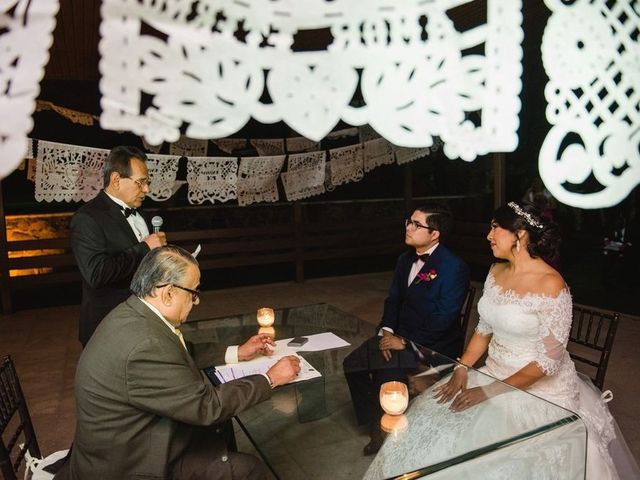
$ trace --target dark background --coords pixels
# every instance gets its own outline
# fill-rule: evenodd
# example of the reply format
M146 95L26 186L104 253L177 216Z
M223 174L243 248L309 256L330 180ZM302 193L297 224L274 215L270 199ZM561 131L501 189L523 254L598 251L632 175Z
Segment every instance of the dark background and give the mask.
M583 210L560 204L555 213L563 231L562 269L577 301L638 314L640 310L635 299L640 291L635 270L640 263L638 259L638 187L625 200L611 209ZM96 115L100 114L98 51L99 0L62 0L49 61L38 98L64 107ZM523 0L523 26L525 30L519 137L520 141L517 151L506 154L506 200L520 199L537 174L537 156L549 126L545 118L544 87L547 81L542 64L540 49L542 35L549 13L542 1ZM447 159L440 149L411 164L414 197L462 195L466 198L452 203L458 220L489 223L493 204L493 176L491 156L481 157L471 163ZM187 224L194 228L222 227L230 221L243 225L278 220L278 208L266 206L237 207L217 204L203 209L190 207L186 198L186 187L182 187L168 202L157 203L147 199L144 207L166 209L184 206L188 214L174 218L173 225L165 225L168 231L184 229ZM97 124L90 127L74 124L51 110L34 113L32 138L107 149L120 144L142 145L138 138L130 134L102 130ZM400 198L404 195L404 166L388 165L367 173L362 181L337 187L334 191L308 200L312 203L325 201ZM23 171L17 171L2 181L5 212L9 215L76 211L78 203L39 203L34 201L34 187ZM217 288L254 283L291 280L291 266L273 266L229 271L208 277L205 287ZM392 270L395 260L392 256L331 262L308 266L308 277L372 271ZM627 226L627 234L634 244L623 259L603 256L603 237L612 235L624 220ZM283 138L298 135L284 124L265 125L252 121L233 137L248 138ZM486 1L476 1L450 12L450 16L460 30L485 21ZM301 50L321 47L331 41L327 31L300 32L293 48ZM79 289L66 288L63 295L54 293L38 296L43 303L74 303L79 301ZM27 293L16 298L16 307L33 305L34 297ZM322 148L340 147L346 140L323 141ZM332 215L358 215L364 212L339 211L333 206ZM178 179L186 177L186 160L182 159ZM402 241L402 215L399 215L399 242ZM475 271L475 280L482 280L485 271ZM221 154L211 143L209 155ZM348 125L338 124L336 130ZM279 198L286 199L282 190ZM245 155L256 154L248 150Z

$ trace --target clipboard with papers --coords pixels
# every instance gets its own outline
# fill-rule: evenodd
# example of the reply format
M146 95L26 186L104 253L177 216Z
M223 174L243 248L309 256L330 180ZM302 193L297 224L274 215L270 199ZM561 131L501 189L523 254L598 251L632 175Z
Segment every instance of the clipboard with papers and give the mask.
M296 356L300 361L301 370L297 377L292 383L314 379L323 375L297 352L314 352L345 347L351 344L330 332L317 334L305 336L310 340L301 347L290 347L286 345L292 338L283 339L276 341L276 346L272 355L268 356L260 356L248 361L205 368L204 372L214 384L220 384L247 376L266 373L281 357L291 355Z

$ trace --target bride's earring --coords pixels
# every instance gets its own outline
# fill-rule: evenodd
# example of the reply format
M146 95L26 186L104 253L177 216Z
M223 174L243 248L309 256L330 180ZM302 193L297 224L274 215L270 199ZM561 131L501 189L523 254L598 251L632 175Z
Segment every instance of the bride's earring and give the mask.
M516 240L516 251L519 252L520 252L520 240L518 237Z

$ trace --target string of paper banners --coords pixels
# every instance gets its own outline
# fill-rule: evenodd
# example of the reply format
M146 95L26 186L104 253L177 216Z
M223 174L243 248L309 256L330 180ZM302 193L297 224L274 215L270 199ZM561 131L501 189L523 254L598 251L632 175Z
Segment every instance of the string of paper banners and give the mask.
M156 201L164 201L170 198L185 182L188 186L188 201L192 204L223 202L236 199L241 207L259 202L274 202L279 200L277 181L280 179L288 201L295 201L324 193L346 183L360 181L366 173L382 165L395 163L402 165L428 155L438 147L408 148L392 145L369 128L350 128L330 133L327 138L353 137L358 143L338 148L320 149L320 144L301 137L281 139L243 139L231 138L211 140L219 149L230 154L251 144L260 156L206 156L208 140L195 140L184 137L170 145L170 154L149 153L147 164L152 185L149 196ZM102 167L110 150L31 139L29 151L35 157L27 161L28 169L27 176L35 182L35 200L40 201L89 201L103 188ZM187 157L187 182L176 180L179 160L183 157ZM145 145L146 150L158 152L161 148Z

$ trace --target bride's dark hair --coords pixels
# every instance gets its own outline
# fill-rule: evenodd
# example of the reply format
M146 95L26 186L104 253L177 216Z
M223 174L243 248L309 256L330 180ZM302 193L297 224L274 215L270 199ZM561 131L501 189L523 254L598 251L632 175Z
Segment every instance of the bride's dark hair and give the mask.
M540 257L548 263L554 265L558 258L561 240L558 226L552 221L542 216L541 211L533 204L526 202L509 202L509 204L502 206L495 210L493 217L494 221L501 227L510 231L515 234L519 230L526 230L529 234L529 241L527 247L528 251L532 258Z

